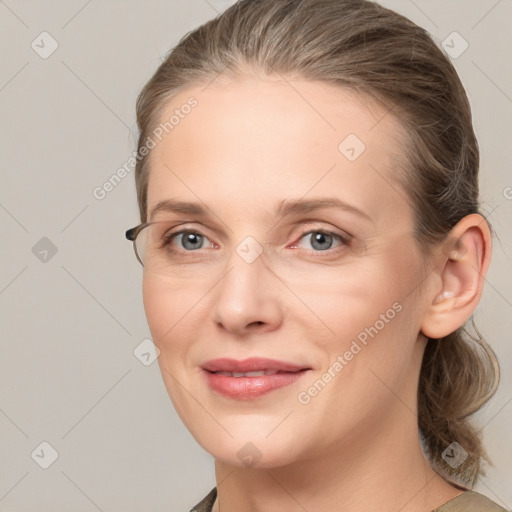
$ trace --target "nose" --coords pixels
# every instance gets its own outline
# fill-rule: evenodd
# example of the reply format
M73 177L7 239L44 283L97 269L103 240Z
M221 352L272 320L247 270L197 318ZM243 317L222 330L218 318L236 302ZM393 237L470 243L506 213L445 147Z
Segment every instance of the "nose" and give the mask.
M236 335L242 335L256 332L269 332L279 328L283 320L283 306L281 298L284 286L268 265L264 254L260 255L257 259L251 262L246 261L234 251L230 263L229 270L215 288L214 299L213 320L219 328Z

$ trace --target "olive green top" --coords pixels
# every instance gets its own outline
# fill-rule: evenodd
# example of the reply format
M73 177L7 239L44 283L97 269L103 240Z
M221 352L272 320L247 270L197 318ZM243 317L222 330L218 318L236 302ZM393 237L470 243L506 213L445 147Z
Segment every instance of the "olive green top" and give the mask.
M452 499L440 507L431 512L507 512L506 510L485 496L474 491L468 490L458 496ZM217 490L215 486L203 500L190 510L190 512L211 512L217 495Z

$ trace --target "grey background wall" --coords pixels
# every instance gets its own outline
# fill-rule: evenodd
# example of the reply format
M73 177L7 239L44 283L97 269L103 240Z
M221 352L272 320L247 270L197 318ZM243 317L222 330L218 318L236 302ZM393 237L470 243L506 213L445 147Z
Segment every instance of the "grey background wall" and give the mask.
M1 315L0 398L0 511L185 511L214 486L213 462L181 424L166 393L156 361L150 365L141 343L149 337L141 296L141 271L123 231L138 223L133 171L99 200L94 193L133 155L136 132L134 106L137 93L159 64L162 55L186 33L234 2L214 0L152 0L148 1L94 0L0 0L0 162L2 185L0 189L1 253L0 296ZM399 11L430 31L452 56L469 94L482 153L481 185L483 206L498 235L484 296L474 318L500 357L503 373L501 387L493 401L479 415L489 453L494 463L476 489L511 509L510 462L512 458L512 349L509 335L512 327L512 229L512 188L510 131L512 127L511 0L384 0L380 3Z

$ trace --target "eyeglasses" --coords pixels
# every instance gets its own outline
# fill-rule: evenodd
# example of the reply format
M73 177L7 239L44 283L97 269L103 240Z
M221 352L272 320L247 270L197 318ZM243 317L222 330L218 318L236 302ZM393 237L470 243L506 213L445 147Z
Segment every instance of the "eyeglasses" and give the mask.
M185 268L184 264L197 262L203 264L207 262L211 264L225 262L225 255L218 251L204 252L205 247L194 246L199 241L209 240L207 236L192 228L183 226L181 231L175 221L162 220L140 224L125 231L126 239L133 242L134 252L139 263L144 267L144 271L165 276L172 276L183 275ZM292 251L281 251L272 247L266 249L267 261L273 269L283 277L292 280L301 274L303 281L306 269L309 275L318 277L318 273L324 268L328 270L329 266L316 265L314 272L309 273L311 263L320 263L325 260L320 259L322 252L332 261L338 257L342 259L346 255L363 254L366 250L366 243L372 239L366 239L346 244L338 240L339 246L331 251L316 251L314 255ZM236 251L241 258L248 263L254 262L263 251L262 247L254 238L251 246L243 242L238 246ZM391 240L397 237L403 238L404 234L412 235L412 231L391 233L378 237ZM326 241L325 236L332 237L338 235L319 229L317 233L323 233L321 240ZM193 276L203 275L196 272L192 266L187 266ZM174 240L181 236L180 248L175 247ZM184 248L185 244L191 244L192 247ZM312 230L302 236L316 232ZM223 268L216 264L215 268ZM211 242L210 247L216 245Z
M171 227L171 223L164 221L157 222L143 223L126 231L125 235L128 240L132 241L135 254L138 260L143 267L148 266L148 262L152 268L153 267L164 264L166 248L170 241L170 236L168 233Z
M144 258L140 256L140 252L138 246L139 245L141 246L140 249L142 249L142 244L140 242L137 242L138 236L142 230L148 227L151 223L144 223L129 229L125 231L125 235L126 239L133 242L134 251L138 261L144 266L143 259Z
M192 236L196 240L205 236L190 228L181 230L176 230L176 222L170 221L154 221L156 222L143 223L130 229L125 232L126 239L133 242L134 251L138 261L144 267L145 271L160 272L166 273L166 270L173 266L177 262L176 251L171 246L172 240L183 233L189 233L188 243L193 242Z

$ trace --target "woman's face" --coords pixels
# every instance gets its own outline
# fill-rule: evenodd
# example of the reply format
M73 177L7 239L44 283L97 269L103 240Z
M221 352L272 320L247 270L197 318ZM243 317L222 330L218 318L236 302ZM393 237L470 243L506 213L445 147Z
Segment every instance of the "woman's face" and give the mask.
M199 443L217 459L237 466L275 467L352 447L405 421L414 420L416 388L423 347L422 336L418 337L425 300L423 279L428 276L413 234L413 211L396 178L402 131L394 118L368 99L322 83L279 79L247 80L211 84L182 91L161 114L164 122L178 109L179 121L151 150L148 195L149 221L169 221L168 235L187 231L170 239L163 251L166 263L145 268L142 293L152 338L160 351L159 362L166 388L180 417ZM173 210L171 201L198 206ZM182 108L192 96L194 108Z

